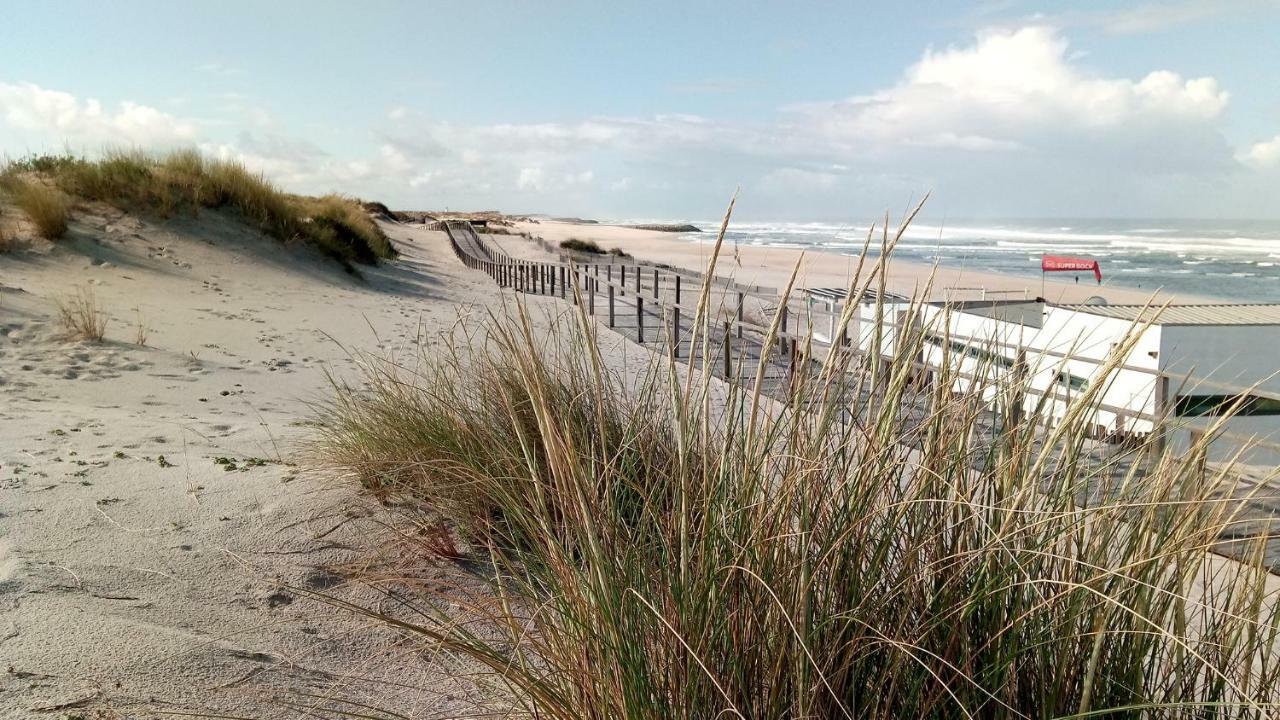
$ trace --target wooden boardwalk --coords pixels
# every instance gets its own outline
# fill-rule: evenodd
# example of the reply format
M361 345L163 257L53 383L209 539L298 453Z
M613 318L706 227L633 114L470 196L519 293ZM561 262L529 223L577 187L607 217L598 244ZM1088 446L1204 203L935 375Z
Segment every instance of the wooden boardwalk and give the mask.
M777 297L764 297L759 288L741 286L717 277L711 284L706 324L696 343L692 343L694 316L704 280L700 274L630 262L534 262L510 258L479 237L469 223L451 220L445 227L456 254L465 265L489 274L498 285L524 293L559 298L568 303L582 303L588 315L638 344L675 355L676 360L698 367L707 366L715 376L732 383L753 383L762 364L762 394L789 403L792 383L806 373L817 375L830 346L787 326L787 306L779 306ZM1269 485L1259 496L1241 500L1245 521L1223 536L1217 553L1239 559L1248 545L1230 541L1268 535L1263 564L1270 571L1280 575L1280 488ZM1090 439L1080 451L1089 467L1106 470L1106 477L1116 481L1132 470L1139 479L1145 475L1146 457L1128 447ZM845 394L826 401L838 403L846 420L872 406L869 383L859 382L858 374L869 372L870 365L855 344L842 354ZM990 447L1001 431L999 416L989 409L975 422L975 469L985 463L984 447ZM929 413L928 392L921 390L907 396L906 431L909 438ZM1090 487L1081 489L1078 501L1084 507L1104 499L1098 489L1106 478L1100 475ZM766 355L764 340L778 312L783 312L774 345ZM767 323L748 318L748 306L766 308ZM1244 478L1243 493L1275 479ZM800 349L809 347L814 355L805 357ZM923 373L938 369L920 365ZM1046 474L1046 486L1055 480Z

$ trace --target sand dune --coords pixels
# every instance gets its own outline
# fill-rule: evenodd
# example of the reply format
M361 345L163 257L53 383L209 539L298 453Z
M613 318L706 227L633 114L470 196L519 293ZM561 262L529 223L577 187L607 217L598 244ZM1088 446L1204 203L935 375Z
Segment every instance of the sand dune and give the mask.
M441 234L397 225L386 227L405 255L393 266L367 269L362 283L307 250L285 248L218 212L157 223L99 207L78 214L69 238L0 257L0 659L0 717L43 717L66 708L100 709L104 717L159 717L158 711L213 711L263 717L294 715L274 702L300 692L369 697L408 714L466 709L472 688L444 676L441 663L406 658L390 631L369 627L349 614L322 608L293 588L321 590L377 606L377 593L344 587L335 569L366 560L368 506L353 490L301 476L295 464L308 402L323 396L326 368L340 374L352 363L343 346L411 353L417 337L429 341L463 314L494 301L487 278L466 272L451 256ZM57 298L88 287L111 318L103 343L67 341L57 318ZM136 345L138 320L147 328L147 346Z

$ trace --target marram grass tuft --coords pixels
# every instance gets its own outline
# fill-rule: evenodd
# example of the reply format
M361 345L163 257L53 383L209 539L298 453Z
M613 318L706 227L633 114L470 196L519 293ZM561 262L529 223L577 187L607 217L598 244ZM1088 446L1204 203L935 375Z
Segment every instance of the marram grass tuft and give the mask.
M1230 478L1200 471L1204 446L1154 462L1144 476L1078 461L1100 388L1078 394L1064 419L1050 429L1036 412L1009 414L997 433L982 425L989 398L1018 397L1020 379L1005 375L963 394L945 367L923 385L912 362L930 336L925 327L899 334L896 355L881 365L833 351L823 369L801 375L785 398L763 398L756 379L725 387L703 367L683 368L661 357L639 382L626 381L610 370L583 311L548 332L521 309L410 366L366 356L358 387L335 382L335 396L320 412L315 451L327 467L401 502L433 509L451 520L493 574L486 591L463 601L453 589L445 599L472 609L467 623L435 611L439 598L425 593L412 620L354 607L432 645L464 653L504 680L526 716L550 718L1274 718L1280 698L1276 587L1261 568L1209 553L1235 518L1218 491Z

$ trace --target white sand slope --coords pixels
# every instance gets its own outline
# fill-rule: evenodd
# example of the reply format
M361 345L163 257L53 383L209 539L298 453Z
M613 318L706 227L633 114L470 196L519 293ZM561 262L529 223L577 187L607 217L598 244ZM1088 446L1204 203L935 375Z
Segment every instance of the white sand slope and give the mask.
M370 591L345 588L337 568L360 559L365 505L352 491L298 476L294 460L309 402L324 396L326 367L341 374L351 363L342 345L403 351L447 328L473 305L493 302L493 286L455 262L441 233L388 226L406 256L393 266L367 270L363 284L305 250L284 248L217 212L157 224L101 208L78 213L69 238L52 247L44 243L0 258L0 717L57 717L73 711L91 717L162 717L158 711L201 711L260 717L301 716L276 702L282 695L302 704L315 701L296 693L335 693L355 700L377 697L380 704L412 716L466 711L477 688L444 677L445 659L405 657L392 635L293 591L302 586L378 604ZM90 287L111 317L104 343L68 342L57 320L55 298ZM135 345L138 316L149 330L146 347ZM398 684L347 681L351 673Z

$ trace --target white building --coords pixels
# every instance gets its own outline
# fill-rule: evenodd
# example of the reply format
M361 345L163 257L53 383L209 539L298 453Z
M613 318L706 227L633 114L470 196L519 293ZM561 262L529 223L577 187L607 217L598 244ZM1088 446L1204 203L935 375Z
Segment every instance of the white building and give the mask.
M1029 412L1042 403L1042 412L1059 419L1073 396L1094 388L1101 393L1090 419L1098 436L1119 440L1151 433L1155 418L1167 415L1166 440L1174 450L1187 447L1194 433L1202 432L1236 402L1235 415L1225 422L1211 446L1213 461L1231 460L1243 446L1251 448L1239 459L1247 464L1280 465L1280 304L1212 304L1171 306L1162 310L1136 305L1052 305L1037 301L960 301L916 306L917 319L926 337L918 360L937 368L949 362L958 392L987 387L1000 373L1027 372L1030 391L1024 401ZM883 357L897 353L897 331L912 310L910 302L890 297L878 309L873 299L865 299L859 310L857 327L849 329L862 351L871 353L878 344ZM875 332L878 312L883 322L877 344ZM1111 357L1128 342L1129 348L1122 357Z
M1213 423L1233 404L1239 404L1211 446L1215 460L1230 460L1242 446L1254 446L1240 460L1250 464L1280 465L1280 304L1199 304L1170 306L1162 310L1138 305L1068 305L1047 307L1039 342L1043 346L1058 348L1079 345L1078 355L1097 360L1131 333L1140 333L1122 368L1113 373L1102 400L1105 405L1138 410L1150 416L1168 412L1173 428L1169 441L1175 450L1186 447L1192 435ZM1086 373L1087 365L1077 361L1069 364L1092 382L1107 380ZM1150 421L1137 421L1131 431L1151 431ZM1102 413L1102 421L1114 425L1118 413Z

